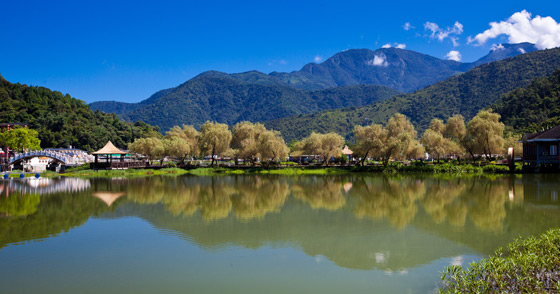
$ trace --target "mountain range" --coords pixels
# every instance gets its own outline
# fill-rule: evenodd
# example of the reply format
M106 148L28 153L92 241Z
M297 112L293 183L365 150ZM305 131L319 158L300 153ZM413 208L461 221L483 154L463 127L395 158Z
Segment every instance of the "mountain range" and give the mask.
M445 120L456 113L464 116L466 120L470 120L479 110L490 107L499 102L503 95L516 89L529 86L535 79L552 75L560 66L560 48L553 49L537 51L478 66L463 74L457 75L415 92L398 96L363 107L354 107L325 111L307 115L301 115L273 120L265 123L268 128L279 130L287 141L294 139L300 139L308 135L313 131L322 132L329 132L333 131L351 138L353 126L373 123L386 123L391 116L398 112L407 116L420 132L425 130L433 118L439 118ZM500 109L515 109L515 105L509 103L519 104L519 98L506 99ZM544 112L545 110L532 108L536 112ZM527 99L533 99L527 95L523 95Z
M207 120L225 123L232 125L240 121L265 121L345 107L361 107L405 93L417 90L466 72L482 64L537 50L535 45L528 43L496 45L489 54L472 63L464 63L448 60L444 60L409 50L394 48L382 48L374 51L367 49L354 49L341 52L319 64L311 63L304 66L301 70L288 73L273 72L269 74L253 71L243 73L229 74L213 71L205 72L176 87L159 91L147 99L137 103L127 103L112 101L95 102L90 105L92 109L115 114L128 121L140 120L159 127L163 132L175 125L192 124L198 127Z

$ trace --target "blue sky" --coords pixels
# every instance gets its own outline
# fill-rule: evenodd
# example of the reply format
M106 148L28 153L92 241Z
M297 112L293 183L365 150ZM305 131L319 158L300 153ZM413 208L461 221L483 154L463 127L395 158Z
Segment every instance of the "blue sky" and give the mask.
M1 11L2 43L0 47L0 74L10 82L44 86L73 96L87 102L110 100L137 102L147 98L156 91L176 86L206 70L216 70L232 73L256 69L263 72L298 70L308 62L319 62L342 50L356 48L377 49L387 44L394 46L404 44L409 49L444 59L460 57L465 62L473 61L488 53L493 44L506 43L511 40L537 40L543 47L558 46L560 33L551 19L528 24L552 32L550 38L543 40L521 22L518 32L504 35L511 16L524 10L531 14L529 20L536 20L538 15L560 21L560 2L556 1L382 1L157 1L152 2L132 1L19 1L4 1ZM491 21L500 24L493 30L476 37L490 28Z

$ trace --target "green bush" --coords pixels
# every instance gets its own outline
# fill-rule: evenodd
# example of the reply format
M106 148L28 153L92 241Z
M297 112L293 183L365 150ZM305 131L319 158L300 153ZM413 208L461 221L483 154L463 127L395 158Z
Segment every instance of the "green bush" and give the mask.
M558 293L560 289L560 229L553 229L538 237L531 237L524 239L518 239L504 248L496 250L495 255L471 264L467 269L463 269L459 266L448 266L442 276L444 286L439 293Z

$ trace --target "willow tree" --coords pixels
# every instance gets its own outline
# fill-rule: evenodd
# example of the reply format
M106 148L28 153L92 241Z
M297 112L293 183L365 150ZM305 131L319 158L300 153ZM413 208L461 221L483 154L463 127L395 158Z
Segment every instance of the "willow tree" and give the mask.
M386 127L387 137L382 153L384 165L386 165L391 157L397 160L402 160L408 158L416 158L422 155L425 151L422 145L416 140L417 132L412 124L404 114L396 113L388 122Z
M246 160L253 162L259 157L260 150L259 145L259 137L267 131L263 124L259 123L254 124L250 122L245 121L236 124L233 128L233 134L231 143L231 147L235 152L237 156Z
M492 154L500 154L504 143L503 133L504 131L504 124L500 122L500 115L489 110L481 110L467 125L467 131L463 141L463 145L475 161L475 154L484 154L486 158L490 158Z
M166 134L166 138L179 138L185 140L189 144L190 148L190 155L196 156L199 152L198 143L200 133L191 125L183 125L182 128L178 126L175 126L169 130Z
M162 152L162 156L168 156L180 159L179 164L182 164L185 160L189 153L191 153L191 147L187 140L183 139L179 137L171 137L165 138L162 142L164 151ZM162 162L163 164L163 159Z
M260 134L258 138L258 148L260 155L262 159L267 159L271 161L280 161L288 156L289 150L284 140L281 136L279 131L267 130Z
M214 163L214 157L227 151L230 143L232 139L232 134L229 130L227 125L219 123L211 122L208 121L202 125L200 133L199 142L199 147L203 155L211 155L212 159L211 164L212 166Z
M442 120L438 119L433 119L430 124L429 128L425 131L420 141L423 145L428 153L429 153L439 161L440 157L455 154L459 155L463 153L458 142L464 135L465 130L464 123L461 116L454 116L448 120L448 124L444 125Z
M313 154L322 156L324 160L323 162L328 165L330 157L332 157L340 155L344 142L344 138L338 134L334 133L321 134L313 132L311 135L305 138L298 143L297 149L305 153L309 154Z
M134 142L129 144L129 150L135 153L141 154L146 156L148 160L148 164L151 165L151 162L156 158L163 156L165 151L163 142L161 139L153 137L146 138L137 138Z
M361 164L363 165L369 154L376 155L381 155L382 152L385 146L385 143L387 139L387 132L382 125L377 124L373 124L368 126L359 126L359 125L354 128L354 133L357 143L357 152L359 152L362 157Z

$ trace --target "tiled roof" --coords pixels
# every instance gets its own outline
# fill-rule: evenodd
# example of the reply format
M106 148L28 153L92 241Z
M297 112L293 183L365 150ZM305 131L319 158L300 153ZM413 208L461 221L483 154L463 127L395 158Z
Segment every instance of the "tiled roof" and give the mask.
M108 154L128 154L128 152L125 152L117 148L113 145L111 141L108 141L106 145L104 147L97 151L92 153L93 155Z
M545 141L560 140L560 125L545 131L533 134L525 134L523 140L524 141Z

